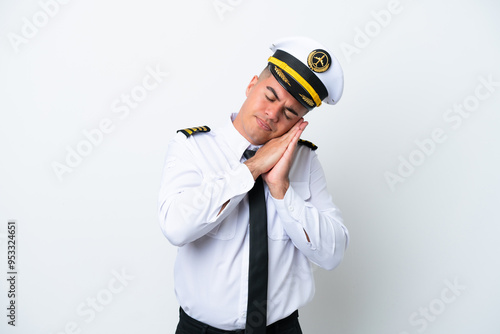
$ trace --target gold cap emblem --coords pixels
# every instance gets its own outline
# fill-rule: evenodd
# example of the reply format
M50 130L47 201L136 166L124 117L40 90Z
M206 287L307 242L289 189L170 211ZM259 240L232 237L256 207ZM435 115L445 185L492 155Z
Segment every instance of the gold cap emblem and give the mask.
M320 49L316 49L309 54L308 59L308 65L311 69L311 70L315 72L320 73L324 72L329 69L331 63L331 59L330 56L327 51Z

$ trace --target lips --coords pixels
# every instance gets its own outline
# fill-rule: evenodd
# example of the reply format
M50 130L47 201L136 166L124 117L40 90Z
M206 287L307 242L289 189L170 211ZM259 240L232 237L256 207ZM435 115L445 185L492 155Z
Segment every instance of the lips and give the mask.
M272 130L268 124L259 118L257 116L256 120L259 127L266 131L272 131Z

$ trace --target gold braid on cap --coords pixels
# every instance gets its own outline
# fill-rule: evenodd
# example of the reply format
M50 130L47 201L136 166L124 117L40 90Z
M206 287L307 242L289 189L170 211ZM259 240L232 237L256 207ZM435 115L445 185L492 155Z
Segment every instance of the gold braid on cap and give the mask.
M314 101L302 94L299 94L302 99L310 106L314 106Z
M290 82L289 81L286 77L284 73L283 73L281 69L276 66L275 65L275 70L280 78L290 86L291 86Z

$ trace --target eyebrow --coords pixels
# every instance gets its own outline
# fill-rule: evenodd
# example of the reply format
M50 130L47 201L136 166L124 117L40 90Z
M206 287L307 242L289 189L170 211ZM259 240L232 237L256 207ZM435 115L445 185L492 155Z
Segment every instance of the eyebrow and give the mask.
M279 102L280 100L280 99L277 94L275 90L275 89L270 86L266 86L267 89L272 92L275 97ZM285 107L285 109L297 116L298 116L298 114L293 108L289 107Z

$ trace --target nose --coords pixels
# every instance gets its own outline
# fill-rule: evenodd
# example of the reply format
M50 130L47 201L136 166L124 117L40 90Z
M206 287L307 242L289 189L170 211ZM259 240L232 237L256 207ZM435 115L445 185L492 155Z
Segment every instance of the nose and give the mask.
M270 121L275 122L277 122L279 119L279 115L282 107L277 103L272 103L274 104L269 105L266 110L266 115Z

